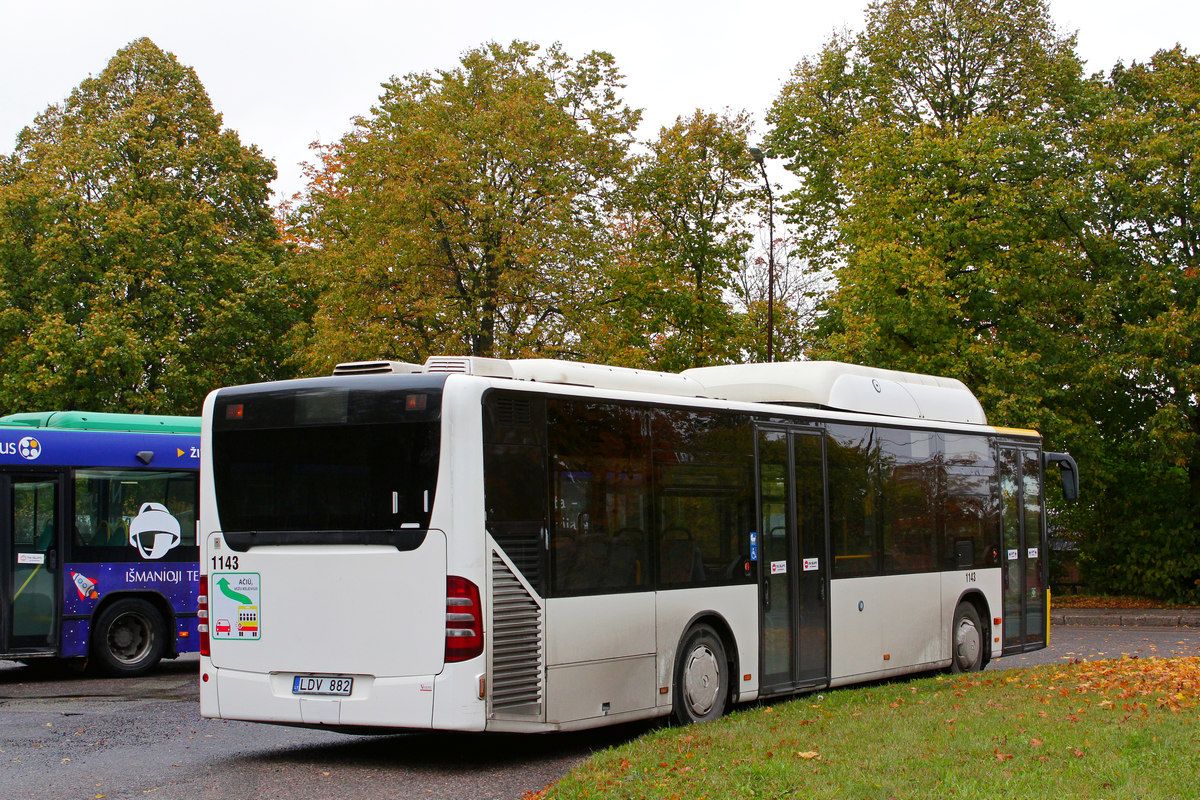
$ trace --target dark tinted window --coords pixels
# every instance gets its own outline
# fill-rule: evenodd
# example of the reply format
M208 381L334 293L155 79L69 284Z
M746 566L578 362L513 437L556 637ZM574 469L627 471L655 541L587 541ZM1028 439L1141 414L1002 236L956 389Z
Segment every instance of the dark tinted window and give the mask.
M544 544L543 537L547 528L547 480L544 443L545 423L545 401L541 398L522 393L493 391L484 400L484 494L487 530L528 582L540 591L545 591L542 583Z
M749 581L744 566L749 557L749 534L754 528L752 432L748 419L734 415L673 409L656 409L652 414L656 500L658 582L663 588Z
M877 465L880 491L879 518L882 536L884 574L896 574L931 571L938 569L939 551L938 487L939 475L940 441L938 433L878 427L876 433L878 458Z
M551 492L551 571L553 590L557 594L632 590L649 586L648 534L650 505L649 442L646 432L646 412L640 408L588 401L548 398L546 411L549 472Z
M878 448L873 427L850 425L829 425L827 454L830 507L831 552L834 564L834 577L848 577L877 574L879 570L878 537L879 513L874 464Z
M94 561L193 560L197 557L195 534L198 476L196 472L149 470L83 469L75 471L72 545L75 558Z
M990 441L984 436L945 433L941 435L944 445L943 465L944 533L940 563L944 569L964 569L999 566L999 537L997 469Z
M428 527L438 464L439 427L436 421L392 424L366 424L216 432L213 437L215 485L221 523L226 531L373 531Z
M541 562L543 537L546 527L546 474L543 448L511 445L484 445L484 489L487 530L530 584L541 590Z
M315 379L222 390L216 400L213 421L214 478L221 523L226 532L372 532L427 528L434 498L439 456L441 390L446 376L420 376ZM330 535L327 541L353 541L357 539Z

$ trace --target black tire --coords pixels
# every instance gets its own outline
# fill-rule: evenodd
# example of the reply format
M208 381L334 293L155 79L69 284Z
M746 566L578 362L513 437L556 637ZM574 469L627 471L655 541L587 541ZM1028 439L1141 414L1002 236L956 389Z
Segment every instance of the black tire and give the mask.
M159 611L149 602L136 598L124 598L110 604L97 618L91 632L91 653L96 666L105 673L116 676L132 677L146 673L160 661L165 647L165 624Z
M683 639L677 655L674 679L673 720L679 724L690 724L715 720L723 714L729 697L730 673L724 645L718 634L710 626L701 624L690 629Z
M951 633L952 659L951 672L956 673L966 673L980 671L985 663L986 635L976 607L968 602L961 602L956 610Z

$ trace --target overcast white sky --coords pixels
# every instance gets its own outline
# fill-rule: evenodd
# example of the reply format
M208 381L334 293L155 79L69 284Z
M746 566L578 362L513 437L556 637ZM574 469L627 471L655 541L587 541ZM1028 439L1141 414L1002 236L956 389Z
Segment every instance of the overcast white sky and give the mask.
M224 123L275 161L280 175L273 188L286 196L303 187L298 163L309 158L309 142L334 140L350 128L350 118L368 112L389 76L454 67L462 51L491 40L507 43L516 38L547 44L560 40L573 57L594 49L610 51L627 77L626 102L645 111L643 136L695 110L747 109L760 120L798 60L816 53L835 28L862 29L865 0L799 0L750 3L704 0L602 0L598 2L462 0L369 2L365 0L191 0L0 0L0 153L12 152L17 133L50 104L61 102L85 77L99 73L118 48L144 35L197 71ZM1155 51L1181 43L1191 53L1200 52L1200 1L1186 0L1051 0L1052 15L1063 32L1076 32L1089 72L1109 69L1116 61L1147 60Z

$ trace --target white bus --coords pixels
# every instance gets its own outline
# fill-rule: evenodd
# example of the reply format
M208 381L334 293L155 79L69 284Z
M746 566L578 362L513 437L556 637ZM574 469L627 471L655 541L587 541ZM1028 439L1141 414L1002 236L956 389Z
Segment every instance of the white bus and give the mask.
M433 358L424 365L366 361L341 366L329 377L219 389L205 403L201 452L201 708L203 716L347 730L557 731L670 715L682 723L714 719L735 703L919 671L980 669L993 657L1045 647L1048 616L1044 467L1059 464L1067 496L1078 488L1070 456L1042 452L1038 433L989 427L977 399L959 381L827 362L712 367L669 374L558 361Z

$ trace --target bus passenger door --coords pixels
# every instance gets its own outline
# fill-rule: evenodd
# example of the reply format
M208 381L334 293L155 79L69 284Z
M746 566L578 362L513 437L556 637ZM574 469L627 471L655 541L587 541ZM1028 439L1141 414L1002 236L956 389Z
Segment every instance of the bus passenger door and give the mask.
M31 475L23 474L0 476L0 542L7 564L0 586L5 600L0 629L0 646L7 653L21 652L42 653L55 651L60 596L57 577L60 555L59 480L52 474Z
M799 570L797 577L799 588L799 659L797 676L798 686L824 685L828 678L828 573L827 522L824 459L824 436L818 432L793 432L792 437L796 509L794 517L799 543Z
M775 694L809 686L825 685L828 677L827 549L823 438L818 432L760 428L757 438L760 511L759 557L761 581L762 675L760 690L764 694Z
M1007 655L1041 647L1046 644L1047 586L1045 523L1039 452L1033 448L1002 445L1000 449L1000 476L1002 501L1004 625L1003 653Z

